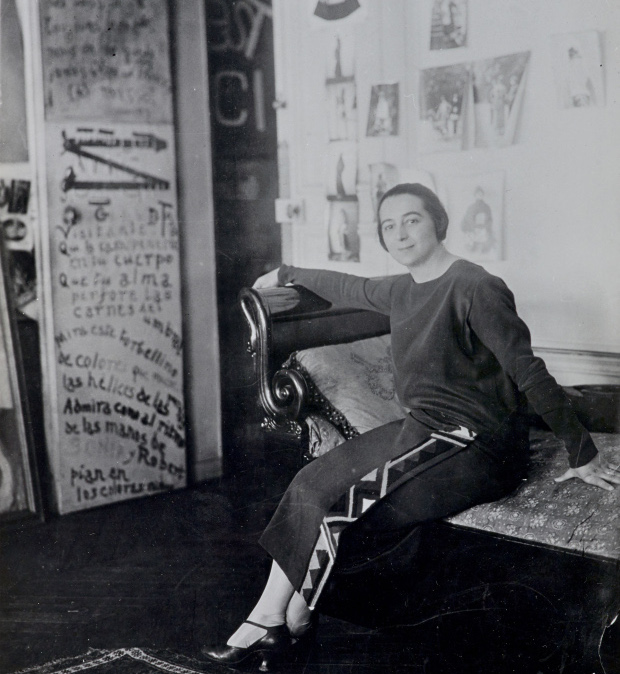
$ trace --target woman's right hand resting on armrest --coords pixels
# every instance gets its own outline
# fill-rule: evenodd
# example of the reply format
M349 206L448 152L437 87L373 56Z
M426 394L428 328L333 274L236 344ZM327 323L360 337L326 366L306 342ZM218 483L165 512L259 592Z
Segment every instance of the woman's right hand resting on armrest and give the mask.
M280 286L278 279L279 268L277 268L259 277L254 283L252 287L256 289L270 288L274 288Z

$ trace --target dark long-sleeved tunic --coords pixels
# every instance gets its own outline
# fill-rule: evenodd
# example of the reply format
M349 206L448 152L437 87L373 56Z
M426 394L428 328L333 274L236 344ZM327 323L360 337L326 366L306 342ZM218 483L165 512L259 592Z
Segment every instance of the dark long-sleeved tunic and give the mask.
M283 265L280 269L278 282L302 285L335 305L374 310L390 316L393 364L398 398L415 419L433 425L461 425L478 433L493 434L511 415L523 408L524 396L566 446L571 467L582 466L594 458L597 451L588 432L577 419L564 392L547 370L543 360L533 355L529 330L517 313L513 295L504 282L478 265L457 259L440 278L417 284L409 273L375 280L329 271L304 269Z

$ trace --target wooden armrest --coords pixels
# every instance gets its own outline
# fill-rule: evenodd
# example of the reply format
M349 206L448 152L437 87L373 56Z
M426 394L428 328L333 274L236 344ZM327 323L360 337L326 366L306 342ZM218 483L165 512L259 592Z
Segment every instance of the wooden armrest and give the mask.
M240 294L241 307L250 329L248 352L253 355L258 384L260 403L269 417L279 421L295 421L302 417L308 401L307 385L302 375L294 370L280 367L294 351L325 345L347 342L389 333L389 317L374 312L350 308L333 308L330 303L302 287L290 286L266 289L243 288Z

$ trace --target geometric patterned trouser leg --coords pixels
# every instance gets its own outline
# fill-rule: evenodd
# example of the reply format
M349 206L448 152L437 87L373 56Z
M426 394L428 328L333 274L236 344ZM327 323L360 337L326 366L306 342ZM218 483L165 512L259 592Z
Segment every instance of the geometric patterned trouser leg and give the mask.
M415 447L407 450L397 457L386 462L363 477L354 485L348 489L332 507L321 523L319 533L300 592L309 608L314 609L331 572L335 561L339 537L342 531L378 501L399 486L425 470L457 453L467 446L476 436L474 432L462 427L455 432L437 432L430 434L427 439Z

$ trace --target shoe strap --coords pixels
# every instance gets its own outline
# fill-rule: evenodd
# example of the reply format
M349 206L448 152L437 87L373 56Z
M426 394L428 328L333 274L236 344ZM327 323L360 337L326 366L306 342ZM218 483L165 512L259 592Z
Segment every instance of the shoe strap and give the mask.
M248 619L243 622L247 624L248 624L264 629L268 631L272 630L275 628L280 627L283 625L266 626L253 621Z

